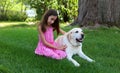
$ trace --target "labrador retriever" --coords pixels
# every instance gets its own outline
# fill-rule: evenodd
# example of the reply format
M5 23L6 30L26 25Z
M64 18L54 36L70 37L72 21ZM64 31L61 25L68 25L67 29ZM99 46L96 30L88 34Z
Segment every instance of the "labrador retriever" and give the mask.
M58 44L59 42L59 45L66 45L67 47L65 50L65 51L67 55L67 59L73 63L76 67L79 67L80 65L77 61L72 58L73 55L77 54L82 58L88 61L89 62L96 62L90 58L83 53L82 48L82 43L84 38L84 34L81 28L73 28L73 29L69 31L65 34L61 36L60 36L55 40Z

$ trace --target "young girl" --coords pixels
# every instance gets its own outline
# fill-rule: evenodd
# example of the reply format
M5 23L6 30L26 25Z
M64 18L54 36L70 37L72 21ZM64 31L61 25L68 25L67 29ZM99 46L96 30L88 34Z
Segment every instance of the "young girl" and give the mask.
M61 46L58 45L60 44L57 44L54 40L53 31L56 30L58 35L60 33L65 34L65 32L61 29L60 29L59 25L59 21L57 11L52 9L51 9L47 11L46 11L44 15L43 14L43 19L42 20L38 26L39 37L39 41L36 49L35 50L35 54L40 55L41 55L53 58L54 59L62 59L66 57L66 54L64 50L66 47L65 45Z

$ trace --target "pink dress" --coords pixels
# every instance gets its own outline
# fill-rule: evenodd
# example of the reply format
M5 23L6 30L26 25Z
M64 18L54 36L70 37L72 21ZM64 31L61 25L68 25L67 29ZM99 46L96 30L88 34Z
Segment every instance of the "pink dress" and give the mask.
M44 45L41 40L39 36L39 41L36 49L35 50L35 54L40 55L47 56L45 57L50 57L54 59L62 59L66 57L66 55L65 51L61 50L57 50L57 49L50 48ZM51 27L49 27L44 34L44 36L46 40L46 41L55 46L59 45L54 41L53 31L53 28Z

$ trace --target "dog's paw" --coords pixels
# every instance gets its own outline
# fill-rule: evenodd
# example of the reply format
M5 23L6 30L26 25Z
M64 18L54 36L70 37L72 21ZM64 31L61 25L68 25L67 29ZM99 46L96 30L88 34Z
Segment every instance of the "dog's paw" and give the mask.
M97 62L94 60L92 60L92 62Z
M77 67L79 67L81 65L78 63L73 64Z
M90 59L89 62L95 62L95 60Z

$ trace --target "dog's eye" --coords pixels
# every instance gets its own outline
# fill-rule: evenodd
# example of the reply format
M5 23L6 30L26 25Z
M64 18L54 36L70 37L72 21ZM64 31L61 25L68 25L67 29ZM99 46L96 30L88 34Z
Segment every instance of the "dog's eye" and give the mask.
M78 31L74 32L77 33L78 33Z

